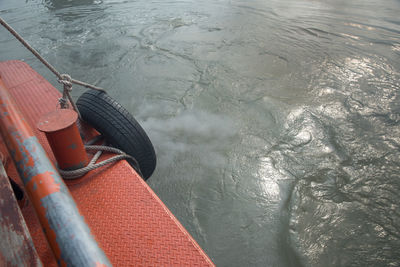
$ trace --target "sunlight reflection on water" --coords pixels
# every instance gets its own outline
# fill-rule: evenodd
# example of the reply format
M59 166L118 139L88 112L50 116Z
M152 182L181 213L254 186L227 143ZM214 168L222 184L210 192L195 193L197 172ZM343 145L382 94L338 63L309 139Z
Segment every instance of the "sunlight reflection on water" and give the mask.
M148 133L157 150L159 166L148 183L219 266L396 266L400 257L399 209L400 137L400 27L398 1L275 1L195 1L45 0L19 1L3 0L0 4L0 15L6 19L60 71L70 73L74 78L98 84L136 116ZM53 77L5 32L0 30L0 60L24 59L49 80L58 86ZM75 87L73 94L76 99L84 90Z

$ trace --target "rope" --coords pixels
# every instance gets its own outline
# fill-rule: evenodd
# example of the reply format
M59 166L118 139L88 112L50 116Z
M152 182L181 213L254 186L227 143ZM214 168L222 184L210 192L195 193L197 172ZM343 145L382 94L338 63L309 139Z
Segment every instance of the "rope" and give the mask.
M97 151L87 166L80 169L69 171L59 169L60 174L62 175L64 179L73 179L82 176L88 172L95 169L106 165L110 163L118 161L122 159L128 159L132 161L134 165L134 169L143 177L143 175L140 170L139 164L135 158L116 148L106 146L90 145L98 141L96 140L91 140L84 148L89 151L96 150ZM63 85L63 94L59 101L60 107L63 109L69 108L68 102L70 102L73 108L81 119L81 115L70 94L72 90L72 84L76 84L88 88L105 92L105 89L92 85L85 82L73 79L69 74L62 74L56 70L57 69L47 61L30 45L4 20L0 16L0 24L5 28L40 61L58 78L58 82ZM116 153L117 155L98 163L96 163L103 151L106 152Z
M68 108L68 101L70 102L73 108L78 114L79 118L81 118L80 113L73 100L70 94L72 90L72 84L75 84L96 90L105 91L104 89L84 82L78 80L72 79L70 75L66 74L62 74L56 70L57 69L47 61L30 45L5 21L0 17L0 24L6 28L13 36L44 64L51 72L57 76L59 83L63 84L64 89L63 92L63 97L59 99L59 103L61 108Z
M140 170L139 165L135 158L127 154L121 150L116 148L102 145L86 145L85 148L88 151L97 151L87 166L76 170L67 171L65 170L59 169L59 172L63 178L68 180L73 179L80 177L84 175L88 172L95 169L99 168L108 164L114 162L124 159L128 159L133 161L135 166L134 165L135 170L140 174L138 175L143 176ZM119 155L114 156L99 163L96 162L100 156L102 151L114 153Z
M69 171L58 169L64 179L72 179L80 177L92 170L123 159L128 159L132 161L134 165L134 169L143 177L143 175L140 170L139 164L135 158L116 148L106 146L90 145L98 141L97 140L91 140L84 148L89 151L96 150L97 151L87 166L80 169ZM70 94L72 90L72 84L76 84L88 88L105 92L105 89L77 80L73 79L69 74L62 74L56 70L57 69L47 61L30 45L5 21L0 16L0 24L6 28L9 32L52 72L58 78L58 82L63 85L63 94L59 101L60 107L63 109L69 108L68 102L70 102L73 108L78 114L81 119L81 115ZM96 162L103 152L101 151L114 153L119 155L114 156L99 163Z
M63 93L62 97L58 99L60 106L62 109L66 109L69 108L68 101L70 102L73 108L78 114L79 118L82 119L81 115L78 108L72 98L70 94L72 91L72 79L70 75L66 74L62 74L62 79L58 79L59 83L63 84Z
M62 74L56 70L54 66L53 66L47 61L30 45L6 22L0 17L0 24L6 28L15 38L19 41L45 65L48 69L56 75L59 80L60 81L64 80L64 74ZM79 85L96 90L105 91L104 89L75 79L71 79L70 81L71 83Z

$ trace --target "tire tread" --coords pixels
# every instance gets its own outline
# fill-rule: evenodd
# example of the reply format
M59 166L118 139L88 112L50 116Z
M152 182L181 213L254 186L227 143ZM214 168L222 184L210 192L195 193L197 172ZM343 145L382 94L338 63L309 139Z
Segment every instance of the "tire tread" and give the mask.
M104 92L93 90L89 90L82 94L76 103L83 119L104 135L107 141L114 146L122 150L126 153L132 156L138 161L140 168L145 180L149 178L154 171L156 164L156 157L153 145L144 130L129 112L116 101ZM130 162L131 166L134 163Z

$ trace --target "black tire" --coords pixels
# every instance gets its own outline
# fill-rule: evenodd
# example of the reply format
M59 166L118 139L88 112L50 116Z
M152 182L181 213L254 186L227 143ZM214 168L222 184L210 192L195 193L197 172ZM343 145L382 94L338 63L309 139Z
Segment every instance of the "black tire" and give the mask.
M156 157L153 145L144 130L128 111L103 91L95 90L90 89L81 95L76 103L83 120L91 125L104 136L109 143L135 158L139 164L144 180L147 180L153 172L156 166ZM133 167L135 167L135 163L128 160Z

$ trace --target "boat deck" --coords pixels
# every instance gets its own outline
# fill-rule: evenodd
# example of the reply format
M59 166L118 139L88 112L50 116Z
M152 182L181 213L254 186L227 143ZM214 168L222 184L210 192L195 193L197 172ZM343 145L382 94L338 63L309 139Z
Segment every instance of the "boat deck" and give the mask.
M122 266L214 266L212 262L195 241L151 189L124 159L114 164L90 172L81 178L66 183L71 193L93 234L113 265ZM34 129L35 133L51 160L55 162L54 157L44 135L36 129L36 124L42 115L54 110L61 95L52 85L25 63L20 61L0 62L0 77L14 98L30 126ZM22 211L40 258L46 267L57 265L31 204L27 199L22 206ZM19 177L9 156L8 157L6 169L9 176L20 184ZM88 137L94 132L90 127L82 127ZM3 154L7 155L3 140L1 140L0 150Z

